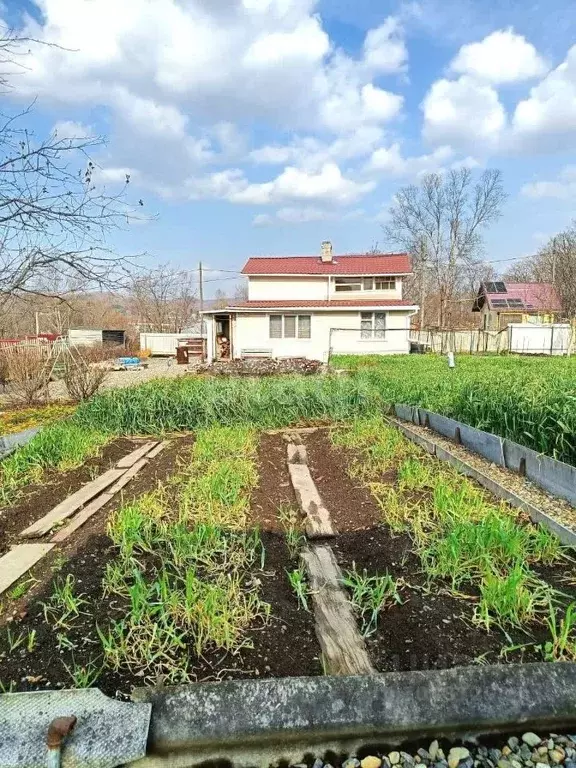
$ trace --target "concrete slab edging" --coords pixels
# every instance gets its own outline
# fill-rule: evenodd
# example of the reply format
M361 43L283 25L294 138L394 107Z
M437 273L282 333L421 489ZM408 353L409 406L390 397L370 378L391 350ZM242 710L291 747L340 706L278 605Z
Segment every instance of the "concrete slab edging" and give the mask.
M288 764L301 763L306 753L321 754L327 750L348 754L379 745L395 745L426 737L443 737L462 740L484 734L532 729L546 733L573 726L576 721L576 664L499 665L364 676L295 678L205 683L166 690L138 689L133 693L133 700L153 704L147 757L133 764L139 768L158 768L166 766L191 766L207 761L228 761L235 766L266 766L284 761Z
M390 418L390 423L400 429L405 436L413 442L423 448L429 453L450 464L463 474L475 480L496 496L506 501L515 507L529 514L533 522L542 524L555 533L563 544L567 546L576 547L576 533L559 522L549 515L515 493L502 486L497 482L435 442L433 439L425 437L415 432L408 426Z
M403 405L396 405L393 410L397 418L405 421L424 426L482 456L492 463L523 474L531 481L553 495L566 500L576 507L576 467L535 451L505 438L484 431L425 409Z
M39 433L42 427L34 427L15 433L0 436L0 460L6 457L18 448L30 442L34 436Z

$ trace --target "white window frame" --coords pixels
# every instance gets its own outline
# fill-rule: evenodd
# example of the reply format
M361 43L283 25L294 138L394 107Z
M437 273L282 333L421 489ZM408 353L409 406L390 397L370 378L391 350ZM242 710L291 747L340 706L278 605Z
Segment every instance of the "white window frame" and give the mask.
M286 339L292 339L302 341L307 341L311 339L312 321L312 315L304 313L300 314L284 313L270 313L268 317L269 319L269 337L271 340ZM281 317L281 336L271 336L272 317L273 318ZM294 335L286 335L286 318L294 318L295 320ZM301 336L301 318L309 318L309 336Z
M360 340L362 341L385 340L386 338L388 312L372 311L370 312L360 312ZM383 317L384 326L380 328L376 327L376 316ZM363 328L363 323L366 323L370 321L370 328Z
M334 276L334 292L362 292L385 291L395 291L397 287L397 281L395 276L362 276L358 277L348 276ZM387 287L376 287L377 283L387 283Z

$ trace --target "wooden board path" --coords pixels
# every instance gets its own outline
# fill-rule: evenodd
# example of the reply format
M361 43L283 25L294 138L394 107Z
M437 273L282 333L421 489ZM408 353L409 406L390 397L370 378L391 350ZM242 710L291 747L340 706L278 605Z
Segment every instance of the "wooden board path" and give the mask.
M147 443L121 459L117 466L105 472L94 480L86 484L55 507L46 515L21 532L21 538L40 538L50 532L55 525L70 517L81 508L126 474L127 470L136 464L143 455L144 448L148 452L157 445L157 441ZM119 467L122 462L123 466Z
M165 441L157 446L146 456L140 459L127 470L114 485L87 505L79 512L74 517L72 521L56 533L50 540L55 543L60 543L66 539L83 525L97 512L103 507L126 485L130 482L133 478L144 466L148 464L150 459L158 455L166 446L169 442Z
M0 594L4 592L46 554L55 546L51 543L28 543L15 546L7 553L0 558Z
M364 641L358 629L351 605L341 587L342 575L331 548L326 545L315 545L304 550L301 556L309 575L309 582L314 608L316 634L322 650L326 673L333 675L361 675L374 674L375 670L370 662Z

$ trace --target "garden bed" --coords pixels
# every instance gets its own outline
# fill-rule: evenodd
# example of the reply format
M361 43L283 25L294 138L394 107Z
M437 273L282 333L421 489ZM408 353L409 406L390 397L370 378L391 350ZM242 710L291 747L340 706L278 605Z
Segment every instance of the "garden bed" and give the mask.
M219 361L198 366L193 370L193 374L207 374L217 376L242 376L254 377L293 374L310 375L317 374L322 368L322 361L310 360L303 358L286 358L282 359L268 358L247 358L228 361Z
M201 429L194 438L176 438L124 492L92 518L65 547L59 546L5 597L0 622L0 680L5 689L30 690L41 688L96 685L110 695L129 695L132 687L230 679L321 675L324 667L312 607L316 596L308 591L299 556L308 543L287 465L287 434L278 429L267 434L247 425ZM576 600L576 569L554 536L407 441L400 433L378 418L301 432L310 472L337 532L329 544L344 575L343 583L376 672L435 669L474 664L576 659L576 639L570 603ZM15 541L15 533L134 446L133 441L121 438L106 445L100 457L67 474L50 476L49 498L32 489L6 516L5 546ZM445 548L451 541L458 552Z

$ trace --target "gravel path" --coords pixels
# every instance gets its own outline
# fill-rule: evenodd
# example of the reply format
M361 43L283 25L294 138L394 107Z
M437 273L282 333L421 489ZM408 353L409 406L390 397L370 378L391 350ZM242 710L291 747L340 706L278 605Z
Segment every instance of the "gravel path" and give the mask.
M454 455L516 494L576 532L576 510L567 502L551 495L525 478L509 470L491 463L477 454L472 452L427 428L409 423L410 429L426 438L431 439Z
M462 746L441 744L436 740L432 741L427 748L420 748L416 752L394 751L385 754L375 753L360 760L355 757L349 758L342 763L342 768L415 768L419 766L430 766L434 768L551 768L576 768L576 735L569 736L553 734L543 737L533 732L527 732L520 736L502 737L499 748L473 744ZM329 763L325 763L318 757L311 768L334 768ZM308 768L307 764L302 763L292 768Z

